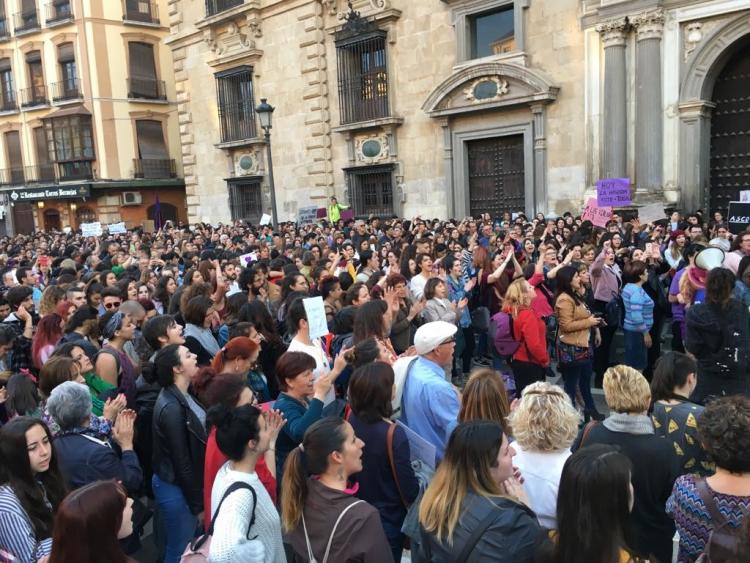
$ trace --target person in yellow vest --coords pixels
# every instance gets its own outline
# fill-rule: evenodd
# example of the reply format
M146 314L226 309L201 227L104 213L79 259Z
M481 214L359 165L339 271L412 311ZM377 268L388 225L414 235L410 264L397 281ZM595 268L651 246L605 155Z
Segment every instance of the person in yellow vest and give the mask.
M341 216L341 210L348 208L340 204L339 204L335 196L331 196L330 200L330 204L328 207L328 218L331 224L336 224L340 220Z

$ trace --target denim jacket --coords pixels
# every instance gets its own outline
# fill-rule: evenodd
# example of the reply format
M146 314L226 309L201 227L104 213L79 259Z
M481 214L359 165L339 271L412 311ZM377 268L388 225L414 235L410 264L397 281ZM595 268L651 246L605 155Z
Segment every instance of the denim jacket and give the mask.
M456 281L449 274L446 280L448 288L448 296L450 301L458 303L459 301L465 297L469 297L464 288L465 282L463 279ZM464 307L458 324L462 329L471 326L471 319L468 306Z

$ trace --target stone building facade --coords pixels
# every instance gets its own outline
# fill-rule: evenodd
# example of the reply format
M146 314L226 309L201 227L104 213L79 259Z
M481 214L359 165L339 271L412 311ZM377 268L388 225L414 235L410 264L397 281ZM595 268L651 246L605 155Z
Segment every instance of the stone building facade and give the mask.
M332 194L351 205L358 216L381 215L456 217L521 209L553 213L579 209L599 177L630 177L636 189L636 203L659 201L695 206L710 201L712 88L727 64L737 65L749 24L744 0L691 1L687 0L418 0L168 0L179 126L190 220L258 219L272 208L266 143L253 108L264 98L275 107L271 134L276 200L280 220L296 219L299 208L324 205ZM741 151L726 149L733 166Z
M636 188L636 204L657 201L678 205L684 209L726 209L729 201L738 200L740 191L750 188L750 3L740 0L686 0L640 1L584 0L581 18L586 48L586 105L587 177L630 177Z
M168 36L166 0L49 0L0 0L0 200L1 212L0 231L7 233L28 233L34 230L75 229L88 222L112 223L124 221L129 228L140 226L160 208L162 218L187 220L182 177L171 51L162 42Z
M257 124L247 124L252 107L265 97L275 108L271 138L279 219L294 219L300 207L323 206L331 194L352 204L359 216L372 213L445 217L520 207L550 211L578 204L586 185L584 147L569 124L584 121L584 52L577 0L429 0L410 2L395 0L283 0L207 0L170 0L171 46L173 53L189 215L194 219L257 218L271 207L265 142Z

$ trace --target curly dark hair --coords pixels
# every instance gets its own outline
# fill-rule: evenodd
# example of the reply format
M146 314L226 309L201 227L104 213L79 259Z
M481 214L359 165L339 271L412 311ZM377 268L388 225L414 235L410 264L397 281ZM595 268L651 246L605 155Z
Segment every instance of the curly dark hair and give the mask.
M744 473L750 471L750 398L740 395L723 397L709 403L706 407L698 422L698 430L700 441L711 460L715 462L717 466L732 473Z

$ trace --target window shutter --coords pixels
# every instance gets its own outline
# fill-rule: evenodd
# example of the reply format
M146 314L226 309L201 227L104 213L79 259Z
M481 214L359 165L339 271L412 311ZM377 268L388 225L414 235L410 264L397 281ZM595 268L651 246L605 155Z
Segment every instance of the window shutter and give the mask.
M47 143L47 136L44 127L34 128L34 135L37 164L41 165L50 163L49 154Z
M26 62L29 63L37 63L41 62L41 51L35 50L37 51L32 51L26 54Z
M5 0L0 0L0 19L5 19L6 17L5 4Z
M152 45L144 43L131 42L128 44L129 52L129 60L131 77L145 79L149 79L156 80L156 72L153 49Z
M75 61L74 45L71 41L70 43L65 43L60 45L58 49L58 62L63 63L71 62Z
M36 13L36 0L22 0L21 5L21 12L24 14Z
M8 162L12 164L11 168L17 169L23 167L23 163L20 139L20 134L17 130L4 133L7 152Z
M11 62L10 58L2 58L4 59L0 59L0 72L10 71L11 69Z
M167 160L169 156L164 140L161 122L153 120L138 120L136 123L136 128L140 158L143 159L150 159Z

